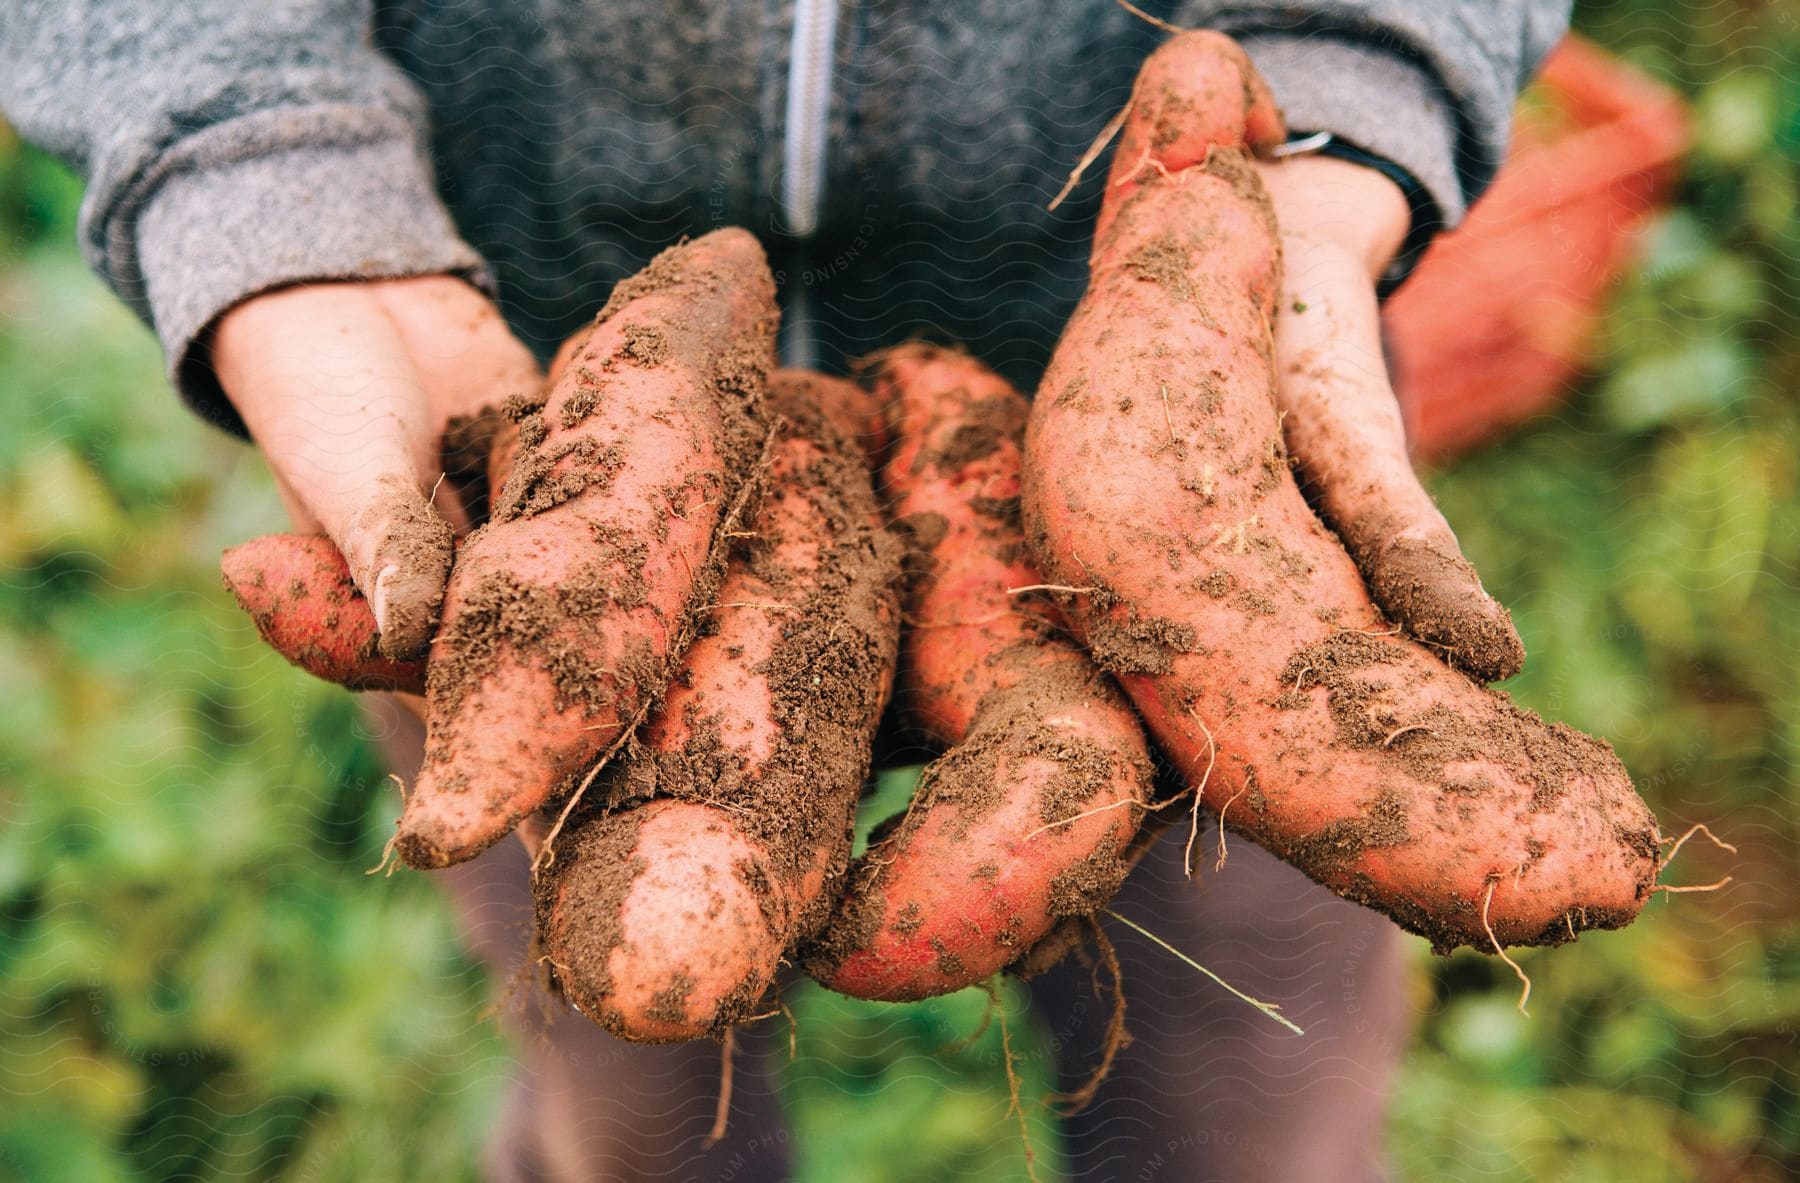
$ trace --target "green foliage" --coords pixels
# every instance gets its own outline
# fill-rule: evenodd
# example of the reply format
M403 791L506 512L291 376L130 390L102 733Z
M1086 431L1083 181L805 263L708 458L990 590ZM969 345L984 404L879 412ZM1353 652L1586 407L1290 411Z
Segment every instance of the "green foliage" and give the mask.
M1618 293L1605 326L1596 381L1560 415L1441 474L1433 488L1491 589L1513 609L1531 659L1509 688L1523 704L1611 738L1668 833L1702 821L1739 847L1735 857L1696 837L1671 868L1670 881L1696 885L1733 875L1718 894L1664 896L1630 929L1518 957L1534 984L1528 1020L1511 1009L1518 984L1507 969L1475 954L1421 962L1431 996L1393 1116L1393 1147L1407 1179L1652 1180L1775 1178L1800 1155L1800 1073L1794 1051L1800 980L1793 901L1800 881L1792 796L1800 752L1800 457L1800 355L1792 260L1800 257L1795 158L1800 141L1800 21L1740 6L1627 3L1582 6L1585 30L1695 95L1696 150L1676 206L1651 230L1640 266Z
M312 682L266 652L218 585L217 556L224 543L279 525L279 506L253 454L201 425L168 394L150 336L84 272L72 248L75 182L43 156L0 142L0 239L7 261L0 290L0 652L0 1097L0 1178L29 1180L466 1179L508 1061L485 1022L486 983L458 954L439 895L419 877L371 878L395 805L348 696Z
M974 988L924 1003L901 1005L854 1001L807 983L793 1000L798 1052L783 1081L793 1126L798 1183L836 1183L841 1180L929 1183L958 1179L1003 1183L1028 1180L1020 1118L1010 1111L1006 1058L1009 1042L1038 1178L1055 1180L1063 1175L1057 1130L1048 1102L1056 1068L1024 988L1008 979L993 994Z

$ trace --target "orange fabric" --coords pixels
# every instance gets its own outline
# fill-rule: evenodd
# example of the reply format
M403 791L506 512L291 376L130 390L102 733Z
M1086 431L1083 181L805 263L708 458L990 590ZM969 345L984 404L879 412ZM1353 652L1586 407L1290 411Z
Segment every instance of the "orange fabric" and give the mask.
M1460 228L1440 238L1383 312L1393 372L1415 457L1429 463L1451 457L1553 406L1588 360L1591 341L1612 284L1630 261L1649 215L1659 207L1691 139L1686 109L1680 95L1573 34L1548 57L1542 73L1520 102L1509 160Z

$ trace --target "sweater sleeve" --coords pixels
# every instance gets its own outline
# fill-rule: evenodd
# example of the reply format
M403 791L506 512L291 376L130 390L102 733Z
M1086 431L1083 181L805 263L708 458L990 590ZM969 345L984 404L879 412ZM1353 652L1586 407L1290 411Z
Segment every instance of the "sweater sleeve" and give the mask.
M1515 97L1568 26L1570 0L1319 0L1315 2L1225 3L1218 0L1184 0L1173 19L1184 27L1212 27L1238 39L1271 87L1293 133L1330 132L1340 146L1383 163L1409 191L1415 220L1401 264L1412 261L1435 232L1458 224L1470 203L1489 185L1505 157Z
M426 151L424 104L408 79L372 47L369 0L288 0L267 4L227 0L14 0L0 26L0 109L20 132L79 171L87 183L78 226L84 257L109 288L149 322L163 344L172 382L202 415L228 429L242 430L204 356L204 333L224 310L259 292L293 282L452 273L491 288L482 259L462 241L436 192Z

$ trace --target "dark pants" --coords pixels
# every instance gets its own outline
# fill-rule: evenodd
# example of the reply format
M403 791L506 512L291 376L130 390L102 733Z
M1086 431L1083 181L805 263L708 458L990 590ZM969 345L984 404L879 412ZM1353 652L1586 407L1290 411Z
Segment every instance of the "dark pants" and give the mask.
M1121 924L1107 924L1122 959L1132 1041L1089 1108L1064 1123L1065 1141L1076 1179L1102 1181L1361 1183L1382 1177L1382 1112L1409 1031L1399 930L1377 915L1335 898L1246 841L1232 842L1226 866L1214 873L1217 833L1204 834L1196 884L1182 874L1184 827L1176 827L1134 872L1112 906L1253 996L1277 1003L1306 1033L1295 1036ZM786 1027L770 1022L739 1030L729 1131L721 1143L706 1149L720 1078L720 1047L710 1042L650 1047L616 1040L564 1005L528 997L509 1009L521 1040L518 1076L488 1157L493 1183L632 1183L637 1180L754 1183L786 1179L791 1149L774 1092L774 1058L786 1054ZM527 854L510 840L438 876L452 894L466 941L503 982L520 980L532 926ZM1102 1047L1111 1002L1094 997L1089 971L1072 960L1031 983L1033 1000L1062 1063L1064 1089L1078 1087ZM423 729L386 696L370 696L371 717L394 769L410 782L419 762Z

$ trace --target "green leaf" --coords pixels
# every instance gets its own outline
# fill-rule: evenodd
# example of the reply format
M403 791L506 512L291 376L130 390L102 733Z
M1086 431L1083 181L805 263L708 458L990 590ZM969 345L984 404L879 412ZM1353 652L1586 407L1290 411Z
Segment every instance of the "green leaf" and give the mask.
M1743 346L1725 338L1679 340L1656 352L1631 358L1601 385L1598 394L1603 411L1612 425L1627 431L1642 431L1685 417L1724 412L1744 396L1752 362Z

